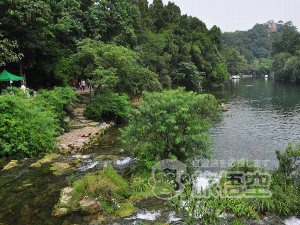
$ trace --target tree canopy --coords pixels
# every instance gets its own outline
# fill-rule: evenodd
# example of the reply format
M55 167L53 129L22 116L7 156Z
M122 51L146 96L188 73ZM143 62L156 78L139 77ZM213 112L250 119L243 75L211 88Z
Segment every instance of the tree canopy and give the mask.
M126 144L134 143L137 144L134 150L134 156L138 157L140 167L149 169L160 160L170 158L185 161L191 160L195 156L201 156L205 158L210 157L209 147L210 145L210 138L208 131L213 122L218 121L221 117L220 105L213 95L205 94L200 95L193 92L185 92L183 88L157 93L143 92L142 100L143 104L137 109L133 110L129 120L128 126L122 130L122 138Z
M116 90L126 92L130 94L138 94L145 90L156 90L159 85L170 88L176 71L180 70L180 63L185 63L196 66L197 73L206 74L205 79L211 83L219 83L229 78L222 51L221 32L217 25L208 30L206 25L198 18L182 14L178 6L170 2L165 6L161 0L156 0L150 5L147 0L123 0L109 1L91 0L87 1L71 0L56 1L40 0L32 2L15 0L10 1L5 0L0 2L0 31L3 35L3 40L9 40L5 46L6 50L1 58L1 65L6 67L16 74L26 74L27 84L33 88L46 87L57 85L70 85L72 80L90 78L96 83L105 83L114 86ZM92 48L97 42L101 42L101 50ZM149 84L140 81L144 79L149 79ZM84 61L85 57L94 57ZM124 63L119 63L124 59Z

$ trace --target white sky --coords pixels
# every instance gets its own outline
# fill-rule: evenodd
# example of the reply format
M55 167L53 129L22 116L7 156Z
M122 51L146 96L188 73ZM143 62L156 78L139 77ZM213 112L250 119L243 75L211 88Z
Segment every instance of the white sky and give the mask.
M281 20L284 22L290 21L300 30L300 0L170 0L170 2L174 2L181 10L181 15L186 14L190 16L196 17L203 21L209 30L214 25L218 26L222 32L233 31L239 30L244 31L251 29L256 23L263 24L270 20L274 20L276 23ZM168 4L169 0L165 0L163 0L164 5ZM148 0L149 4L153 2L152 0Z

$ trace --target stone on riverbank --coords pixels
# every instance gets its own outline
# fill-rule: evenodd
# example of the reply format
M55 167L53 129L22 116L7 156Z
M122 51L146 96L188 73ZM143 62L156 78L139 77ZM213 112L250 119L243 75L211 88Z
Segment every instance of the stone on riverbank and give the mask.
M18 160L11 160L7 165L6 164L2 170L6 170L16 167L18 164Z
M104 134L105 130L109 129L109 128L113 125L104 123L99 126L89 126L79 129L73 130L60 136L56 138L58 143L59 152L62 154L66 154L69 153L73 154L82 153L83 149L89 146L89 144L92 144L93 140L96 139Z

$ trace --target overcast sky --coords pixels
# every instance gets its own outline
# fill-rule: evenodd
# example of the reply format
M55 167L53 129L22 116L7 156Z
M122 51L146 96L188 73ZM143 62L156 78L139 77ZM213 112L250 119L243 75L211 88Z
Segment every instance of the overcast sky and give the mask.
M284 22L290 21L300 30L300 0L172 0L175 4L180 7L182 15L186 14L190 16L196 17L203 21L209 30L213 25L217 25L220 28L222 32L233 31L239 30L244 31L251 29L256 23L262 24L270 20L274 20L276 23L281 20ZM168 4L169 0L163 0L164 5ZM150 4L154 1L148 0Z

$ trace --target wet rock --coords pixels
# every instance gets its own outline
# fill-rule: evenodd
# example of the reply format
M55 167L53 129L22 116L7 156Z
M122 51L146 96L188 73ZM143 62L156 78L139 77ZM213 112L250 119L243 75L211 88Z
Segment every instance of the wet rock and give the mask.
M70 169L74 169L74 167L71 167L68 163L60 162L56 162L51 166L50 170L53 170L54 171L53 174L58 175L60 175L64 173L68 170Z
M82 214L89 214L87 215L97 214L101 212L102 211L102 207L100 203L95 199L87 199L85 198L80 201L79 202L80 205L79 210Z
M18 164L18 160L11 160L7 165L6 164L2 170L6 170L16 167Z
M30 165L30 167L41 167L42 164L52 162L53 160L54 159L60 157L61 155L55 153L53 154L47 155L45 156L41 159Z
M70 205L72 200L72 194L73 188L69 187L67 187L63 189L62 192L62 196L60 202L60 203L68 205Z
M55 205L51 215L55 217L60 217L64 216L68 214L72 211L71 202L72 204L72 194L73 188L67 187L61 190L61 197L59 202Z

